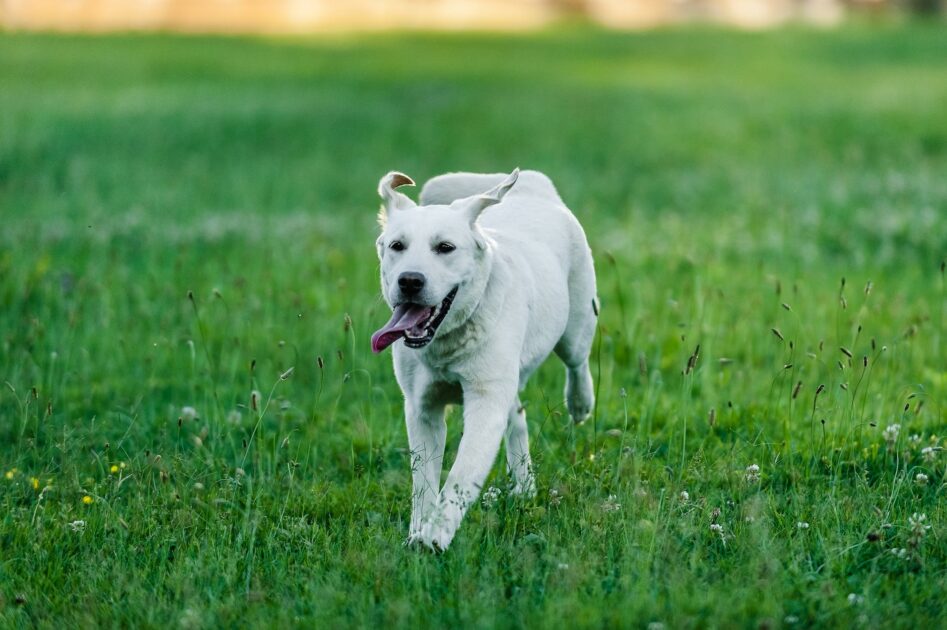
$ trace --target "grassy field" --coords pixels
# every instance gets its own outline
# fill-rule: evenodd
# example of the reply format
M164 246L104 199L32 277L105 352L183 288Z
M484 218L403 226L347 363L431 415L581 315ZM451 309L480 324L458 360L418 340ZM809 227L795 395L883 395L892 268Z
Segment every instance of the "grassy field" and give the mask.
M937 627L947 613L947 438L947 292L942 261L947 254L947 34L936 26L911 25L747 34L699 29L627 35L570 28L532 36L403 34L299 39L0 35L0 541L0 623L3 627L418 626L485 627ZM574 428L563 411L561 365L551 359L524 392L540 492L531 502L508 498L502 465L493 474L499 500L473 508L448 553L439 556L403 547L411 498L407 444L389 355L371 355L368 337L389 315L379 296L374 244L377 178L394 168L421 180L447 170L508 170L516 166L545 170L585 226L596 257L603 311L593 365L599 399L594 419ZM451 411L448 461L456 449L460 413Z

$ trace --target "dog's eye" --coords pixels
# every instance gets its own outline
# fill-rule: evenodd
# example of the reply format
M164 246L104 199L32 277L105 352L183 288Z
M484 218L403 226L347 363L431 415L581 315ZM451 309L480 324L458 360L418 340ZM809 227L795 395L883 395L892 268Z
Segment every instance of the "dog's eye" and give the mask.
M395 251L403 251L405 248L404 244L400 241L395 240L397 241L393 241L389 244L389 248Z
M440 242L435 248L436 252L440 254L447 254L453 252L456 248L454 245L448 242Z

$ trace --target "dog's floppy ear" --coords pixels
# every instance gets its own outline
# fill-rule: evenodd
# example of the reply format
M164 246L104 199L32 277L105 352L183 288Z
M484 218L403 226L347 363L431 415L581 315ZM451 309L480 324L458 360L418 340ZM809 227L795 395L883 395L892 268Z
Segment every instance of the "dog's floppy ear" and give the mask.
M395 189L401 186L406 185L414 186L415 182L408 176L400 172L392 171L387 174L379 180L378 192L384 202L379 215L379 222L383 227L388 213L395 210L407 209L416 206L415 202L403 194L396 191Z
M486 192L476 195L455 201L451 206L462 211L466 214L470 223L473 224L485 209L500 202L507 193L517 181L519 174L519 168L516 168L501 182L493 188Z

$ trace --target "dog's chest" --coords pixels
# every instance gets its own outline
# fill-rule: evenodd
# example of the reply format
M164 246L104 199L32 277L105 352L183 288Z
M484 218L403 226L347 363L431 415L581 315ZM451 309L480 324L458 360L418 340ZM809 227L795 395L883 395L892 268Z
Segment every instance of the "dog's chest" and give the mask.
M462 326L438 338L426 348L422 358L423 362L433 371L442 372L446 375L453 373L453 369L469 362L472 356L481 349L485 338L485 330L479 319L471 318Z

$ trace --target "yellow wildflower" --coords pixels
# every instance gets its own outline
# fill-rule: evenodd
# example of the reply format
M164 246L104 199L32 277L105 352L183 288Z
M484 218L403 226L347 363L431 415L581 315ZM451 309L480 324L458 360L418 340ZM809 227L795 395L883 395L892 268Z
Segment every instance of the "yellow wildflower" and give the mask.
M31 480L31 484L34 491L39 489L40 483L38 478L32 476Z
M15 474L13 470L12 470L5 472L5 477L7 480L11 480L14 478L14 474Z
M93 499L90 495L85 495L82 499L83 504L88 505L93 503Z
M118 473L119 469L119 466L114 464L110 467L110 470L111 474L114 474Z

